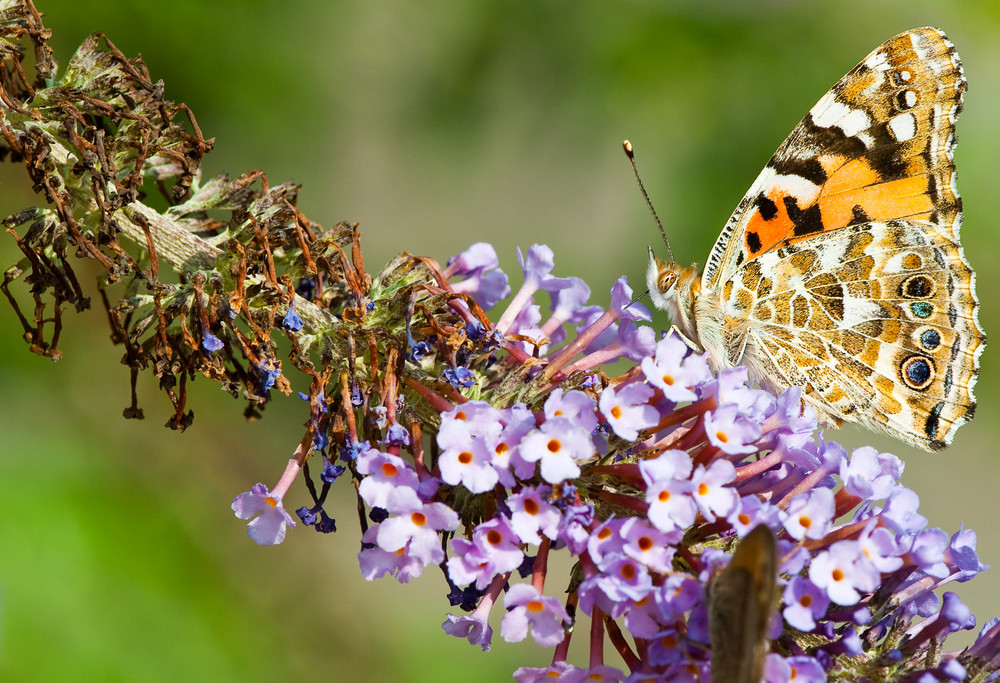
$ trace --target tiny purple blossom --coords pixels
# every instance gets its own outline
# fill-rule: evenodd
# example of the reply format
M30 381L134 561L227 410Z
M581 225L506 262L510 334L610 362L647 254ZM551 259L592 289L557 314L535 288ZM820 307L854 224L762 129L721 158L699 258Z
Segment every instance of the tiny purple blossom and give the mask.
M553 312L550 320L557 321L560 326L565 322L577 322L581 311L585 308L591 292L590 288L582 278L574 277L566 278L550 278L550 280L559 280L562 285L558 287L546 286L545 290L549 292L552 303L551 307ZM547 322L543 327L547 332L549 327L557 324Z
M489 310L511 293L507 275L498 268L499 260L493 246L487 243L476 243L469 247L466 251L451 259L444 273L447 280L457 276L465 276L465 280L450 283L454 292L464 294L471 294L484 310Z
M620 533L626 519L613 517L606 520L592 531L587 544L587 551L598 568L604 570L606 558L623 553L624 541Z
M536 425L535 415L522 404L517 404L506 411L503 419L504 425L494 447L494 454L492 460L493 467L497 470L500 483L505 486L511 488L515 485L514 477L523 480L530 479L535 473L535 464L524 459L520 453L520 445L522 440Z
M520 541L504 517L495 517L476 527L471 541L461 538L452 539L452 555L447 562L448 573L453 583L462 586L475 582L477 588L481 590L490 584L494 576L512 571L518 568L523 561L524 555L519 546Z
M581 472L578 463L591 459L596 453L589 431L580 427L574 419L567 417L556 417L546 421L538 428L531 431L522 439L519 450L520 455L526 462L540 462L542 479L552 484L579 477Z
M694 522L697 512L697 506L691 496L692 490L691 481L675 479L662 479L649 486L646 493L646 501L649 505L648 518L657 528L665 532L686 528Z
M611 292L611 310L615 311L620 319L634 321L650 321L653 317L647 308L633 299L633 291L628 282L627 277L622 276L613 284Z
M678 529L668 534L654 527L644 520L634 517L629 517L622 525L619 531L622 541L622 553L640 562L645 566L654 571L666 574L672 570L672 562L675 552L674 544L678 543L683 535Z
M511 527L523 542L536 545L542 543L542 535L554 540L558 536L559 524L562 516L558 509L545 498L550 489L547 485L538 487L525 487L519 492L508 497L507 504L511 514Z
M706 435L711 443L725 453L731 455L743 455L755 452L759 449L755 443L761 436L761 427L760 423L747 417L737 404L728 403L720 406L716 409L707 413L704 420Z
M767 654L764 667L764 679L768 683L825 683L828 679L825 670L818 659L806 656L796 656L785 658L775 653Z
M289 305L286 313L282 320L282 326L286 329L292 331L297 331L301 330L303 326L303 322L301 318L295 310L294 299Z
M979 559L976 548L977 538L975 532L970 529L960 528L951 538L949 545L946 551L946 561L949 566L957 569L960 575L957 580L963 581L988 568Z
M259 545L271 545L280 544L285 538L286 526L295 527L295 522L282 505L281 498L270 495L266 486L257 482L250 491L241 494L235 498L231 506L237 518L244 520L254 518L249 522L247 530L249 537Z
M689 453L677 450L667 450L655 458L642 461L639 465L640 472L647 485L645 500L649 504L648 519L659 529L666 532L690 526L696 517L697 507L691 496L692 484L687 478L691 474L692 462Z
M609 555L602 570L584 579L579 586L579 607L585 614L592 614L594 605L599 607L607 614L613 618L621 617L630 604L643 599L653 590L652 578L644 565L622 554Z
M379 547L376 543L380 525L376 524L368 528L361 540L363 549L358 555L359 564L363 578L369 582L388 574L393 575L399 583L408 583L410 579L421 575L424 565L417 559L405 553L387 551Z
M764 432L769 442L774 445L781 443L787 447L800 448L807 442L812 440L812 434L817 428L817 419L815 411L812 407L803 405L801 398L801 387L793 386L786 390L776 399L774 412L769 415L764 425Z
M668 399L675 402L692 401L698 397L692 388L711 379L712 375L705 358L701 356L689 355L690 350L678 335L671 333L657 343L655 357L647 357L643 359L641 365L644 375L651 384L661 390Z
M457 615L448 614L447 619L442 625L443 630L450 635L467 639L471 645L479 645L484 652L489 652L493 631L489 624L487 619L479 615L476 611L472 614L466 615Z
M362 479L357 492L370 507L386 508L389 497L394 490L401 487L416 488L418 484L418 475L410 464L398 456L382 452L370 447L357 456L357 466L358 472L367 476Z
M203 333L202 346L206 351L213 352L217 351L223 348L224 344L220 338L206 330Z
M598 666L585 669L579 668L564 662L555 662L551 666L542 668L522 667L514 672L513 677L516 683L619 683L624 680L623 674L618 670L608 666Z
M872 447L863 447L854 450L849 460L842 463L839 474L848 492L861 498L878 500L888 498L895 488L903 472L904 464L902 460L890 453L880 453Z
M490 444L487 440L472 433L468 424L464 421L452 420L443 423L437 437L438 444L442 449L438 460L442 481L451 485L463 484L471 493L482 493L491 489L499 481L499 475L492 462L494 453Z
M879 572L890 573L903 566L903 559L899 557L900 553L895 537L890 530L877 524L877 520L871 520L857 539L861 549Z
M718 459L713 462L707 470L702 464L696 468L692 476L692 495L702 514L709 522L715 521L716 516L726 517L736 510L739 504L739 495L735 489L725 485L733 482L736 478L736 468L729 460Z
M668 623L678 618L690 610L703 600L704 594L703 584L697 580L684 574L673 574L668 576L663 584L654 590L654 597L661 614L661 618L664 623Z
M377 539L378 546L389 552L404 551L425 565L438 564L444 560L444 554L438 534L441 530L451 531L457 528L459 521L457 513L443 503L425 503L420 500L415 490L407 487L400 487L391 492L386 508L394 515L381 523Z
M533 639L542 647L551 647L560 643L566 635L564 625L570 624L571 620L564 607L555 598L542 595L530 584L515 584L509 589L505 597L505 605L508 611L503 618L501 626L501 635L507 642L519 642L526 637L530 626Z
M582 391L574 390L564 393L560 387L551 393L544 405L544 412L547 420L559 417L569 418L579 427L589 433L594 431L597 426L596 403L592 398Z
M895 490L891 493L881 514L883 520L898 534L919 532L927 526L927 519L916 512L919 504L919 499L916 493L902 486L897 486Z
M492 244L485 242L477 242L468 247L465 251L448 259L447 266L444 274L448 278L458 275L468 275L498 267L499 259Z
M931 576L938 578L944 578L949 575L950 571L944 561L945 551L948 546L949 538L942 529L932 528L919 532L914 539L908 553L915 565Z
M528 249L526 256L518 247L518 259L521 264L524 274L524 281L494 327L502 334L510 333L514 328L513 324L515 320L530 303L534 294L542 285L544 280L549 276L554 266L553 251L545 245L535 244Z
M617 343L621 348L621 354L634 362L640 362L644 358L654 353L656 341L654 328L647 326L639 326L629 320L619 325Z
M617 389L611 386L606 387L602 392L599 402L599 409L615 433L624 440L636 440L639 431L653 427L657 424L659 416L655 408L649 402L653 395L653 389L645 384L633 383Z
M733 512L727 517L727 521L732 525L738 536L742 538L754 528L762 523L774 529L778 524L779 510L772 505L762 502L756 495L749 495L741 498L739 504Z
M857 604L862 593L873 591L878 587L880 576L879 572L863 553L857 541L845 540L836 542L827 549L817 554L810 564L808 575L810 580L819 588L825 591L831 600L838 604L847 606Z
M807 494L800 494L792 498L787 509L783 523L784 527L794 540L801 540L805 538L816 539L823 539L832 527L834 513L835 509L833 492L825 487L813 490Z
M558 540L566 544L572 554L581 554L586 548L590 538L589 527L594 518L594 506L588 503L568 506L561 520Z
M469 388L473 386L475 382L473 373L467 368L463 366L459 366L454 368L447 368L442 372L442 376L455 388Z
M786 606L782 614L786 622L793 627L805 632L809 632L816 628L816 620L822 617L825 613L830 601L826 593L806 578L801 576L794 576L785 588L783 599Z

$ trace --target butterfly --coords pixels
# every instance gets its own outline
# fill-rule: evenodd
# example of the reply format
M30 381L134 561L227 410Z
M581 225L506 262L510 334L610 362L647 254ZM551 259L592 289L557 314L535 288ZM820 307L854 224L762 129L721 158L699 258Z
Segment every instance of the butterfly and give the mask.
M960 245L961 203L954 178L955 125L967 84L955 48L940 29L920 27L900 34L879 46L826 93L782 143L732 214L710 252L703 273L656 258L650 248L647 281L655 306L665 310L690 344L706 352L715 370L745 364L753 381L776 393L794 385L802 387L802 400L813 407L825 425L856 422L928 451L950 444L958 427L972 418L976 407L973 391L986 338L978 321L975 276Z

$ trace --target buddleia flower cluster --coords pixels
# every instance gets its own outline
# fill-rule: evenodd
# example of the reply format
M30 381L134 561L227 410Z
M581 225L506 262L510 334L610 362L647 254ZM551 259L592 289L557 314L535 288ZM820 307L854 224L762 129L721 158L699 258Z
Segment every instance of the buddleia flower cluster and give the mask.
M742 367L714 372L703 355L675 333L657 331L623 278L612 286L610 307L589 304L590 290L582 278L556 276L552 250L536 244L519 256L524 276L513 294L492 246L479 242L446 263L403 252L375 274L365 269L358 225L346 222L326 228L297 209L298 186L272 185L261 171L203 179L200 160L212 149L188 107L166 99L164 85L98 33L86 40L60 76L46 43L50 34L30 0L10 0L0 15L0 158L22 163L41 202L3 220L21 255L0 283L31 351L58 360L63 313L89 309L92 300L72 266L83 259L103 273L98 295L129 373L127 419L141 419L136 378L151 373L172 408L166 427L182 431L196 422L185 388L194 380L217 382L257 420L279 393L301 402L306 426L274 485L238 483L232 509L259 545L281 544L290 530L338 531L326 505L331 492L356 496L360 510L358 566L364 579L406 582L426 571L440 575L442 598L452 605L442 629L487 651L496 641L532 640L553 652L550 667L514 671L517 681L679 681L765 678L768 682L992 680L1000 669L1000 625L989 621L969 649L948 651L947 635L977 626L967 607L942 587L982 572L971 530L947 535L918 514L916 494L901 485L901 460L867 447L849 453L817 432L816 418L795 387L776 397L750 386ZM305 490L311 502L291 513L283 505L292 485ZM570 640L586 638L587 661L569 661ZM571 556L571 572L550 571L553 552ZM30 43L33 62L24 64L22 40ZM343 529L330 542L351 542Z
M444 630L488 651L494 642L493 620L508 643L529 638L554 651L551 667L516 671L516 681L708 681L712 667L708 611L712 582L726 565L737 541L762 524L777 537L776 593L765 638L771 647L763 663L765 681L968 680L997 670L988 643L997 636L991 622L973 647L959 653L942 649L947 634L975 627L975 620L955 594L935 592L952 581L967 581L985 568L976 556L974 532L963 529L949 536L918 514L916 495L901 484L902 460L866 446L849 453L817 433L816 417L795 386L777 397L749 386L742 366L713 373L704 354L695 353L676 332L657 336L623 278L614 285L608 310L587 304L588 288L581 279L554 277L551 249L535 244L521 259L525 280L493 326L468 335L466 363L440 361L447 343L445 327L409 347L406 361L428 373L407 385L437 412L416 429L391 430L387 405L362 418L355 401L339 404L345 421L365 425L334 450L314 441L313 455L322 454L324 485L349 472L369 513L358 560L365 579L394 578L404 584L428 568L442 572L454 612L443 624ZM300 467L294 458L272 491L259 484L232 503L238 517L250 517L250 536L260 544L279 543L294 522L280 502ZM506 293L491 246L477 243L441 272L442 278L487 307ZM551 553L568 552L577 564L568 577L549 574ZM582 664L566 661L572 636L589 638L590 659ZM295 511L305 525L323 525L321 506ZM510 376L545 388L526 398L510 385ZM624 372L609 378L602 369L618 358L632 361ZM622 656L614 665L603 660L607 642ZM543 296L552 302L544 316L535 300Z

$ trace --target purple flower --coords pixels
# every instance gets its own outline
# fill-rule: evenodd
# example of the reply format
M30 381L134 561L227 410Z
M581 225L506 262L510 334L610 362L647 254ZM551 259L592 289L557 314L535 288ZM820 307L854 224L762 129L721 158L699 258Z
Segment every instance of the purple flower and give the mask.
M550 420L556 418L566 418L588 433L592 432L597 428L596 403L592 398L582 391L575 391L564 392L561 388L555 390L547 399L544 406L545 417Z
M649 403L654 391L646 384L629 384L616 391L614 387L609 386L602 392L599 404L600 411L617 435L625 440L636 440L639 431L655 426L659 417L656 408Z
M847 491L862 498L873 499L886 499L894 491L905 466L899 458L888 453L879 453L876 449L869 447L861 447L853 452L849 461L845 461L840 467L840 476Z
M368 528L361 540L363 549L358 555L358 559L362 575L367 581L372 581L387 574L392 575L401 583L408 583L411 578L420 576L424 565L416 558L405 553L387 551L376 545L380 525L377 524Z
M520 445L523 437L535 428L536 422L533 413L522 404L518 404L508 410L502 420L504 425L494 447L493 467L497 470L501 485L512 488L515 484L514 476L522 480L530 479L534 475L535 469L535 463L524 459L520 453Z
M415 490L405 487L400 487L391 492L386 509L394 515L381 523L376 541L383 550L390 552L404 551L424 565L438 564L444 560L444 552L438 535L440 531L451 531L457 528L459 521L457 514L443 503L422 503Z
M632 297L633 292L628 283L627 278L623 276L616 281L611 290L611 309L617 313L619 318L632 321L650 321L652 316L649 310L641 304L636 302Z
M691 479L693 497L704 517L709 521L715 521L716 515L726 517L734 511L739 504L739 496L735 489L726 485L736 480L736 470L732 463L726 460L715 460L708 469L701 465L696 468Z
M762 432L760 423L752 420L735 404L725 404L705 415L705 428L709 441L723 452L732 455L745 455L756 451L757 447L755 443L760 437Z
M292 331L297 331L301 330L303 326L303 322L301 318L295 310L294 299L288 306L287 312L282 321L282 326L286 329Z
M607 557L601 570L584 579L578 588L580 609L587 614L592 614L594 606L599 607L612 618L620 617L631 603L644 599L653 589L652 578L645 566L625 555L616 553Z
M671 334L657 343L655 357L643 358L641 365L644 375L653 386L659 388L668 399L674 402L694 401L697 397L693 388L709 380L712 376L705 358L701 356L687 356L690 350L676 334Z
M764 679L769 683L824 683L828 680L825 668L816 658L799 656L784 658L776 654L768 654L765 660Z
M806 578L801 576L794 576L786 587L783 597L783 601L786 606L782 614L788 624L802 631L808 632L816 629L816 620L822 617L825 613L830 601L826 593Z
M266 486L257 482L249 492L242 493L234 499L231 508L239 519L251 519L248 525L248 536L259 545L271 545L280 544L285 538L286 526L295 527L294 521L282 505L281 498L270 495Z
M590 436L590 432L579 426L577 421L570 417L556 417L546 421L538 428L531 431L522 439L519 450L521 458L528 462L540 462L541 476L547 482L554 484L580 476L579 463L591 459L596 453Z
M441 625L445 632L451 635L467 639L470 644L477 645L485 652L489 652L493 631L487 620L478 614L456 616L449 614L446 621Z
M619 534L621 538L621 552L627 556L641 563L651 570L663 573L669 573L672 569L672 562L675 552L675 544L681 540L682 534L678 531L667 533L661 531L645 521L638 518L633 517L624 521L619 530Z
M639 468L647 487L645 499L649 505L648 518L660 530L667 532L688 527L694 522L697 509L696 504L691 495L693 490L692 483L686 478L690 475L692 465L690 456L682 451L665 451L659 457L641 462Z
M445 369L442 374L445 380L455 388L468 388L474 386L474 374L467 368L458 365L458 367Z
M217 351L223 348L224 344L217 336L206 330L203 333L202 346L206 351L213 352Z
M788 533L796 540L801 540L805 538L818 539L825 537L832 527L834 510L834 497L831 490L824 488L815 489L807 494L801 494L793 498L788 506L783 524Z
M471 541L461 538L452 539L453 556L447 560L448 573L453 583L463 586L474 582L477 588L484 589L496 575L513 571L522 563L524 555L519 546L519 540L507 521L501 517L496 517L477 526Z
M530 626L533 639L542 647L551 647L561 642L565 636L564 625L571 624L571 619L561 604L554 598L542 595L530 584L518 584L510 587L505 598L505 605L508 611L503 618L501 626L501 635L507 642L519 642L526 637Z
M359 454L357 460L357 468L360 473L366 475L359 486L358 493L370 507L387 508L390 495L398 488L406 488L415 489L418 484L418 477L412 466L398 456L380 452L370 447L365 451Z
M555 539L558 535L559 524L562 516L558 509L544 498L551 490L548 486L525 487L519 493L511 495L506 501L511 514L510 521L511 527L523 542L536 545L542 543L542 535L550 539Z
M857 603L862 593L874 591L878 586L880 576L878 571L865 555L857 542L847 540L837 542L815 556L810 564L808 576L812 583L825 592L833 602L842 605L853 605Z
M499 480L498 472L494 469L492 460L494 453L489 441L479 435L474 435L469 423L459 420L444 422L438 434L438 444L442 449L438 462L442 480L451 485L463 484L472 493L480 493L490 490ZM495 424L499 429L499 421Z

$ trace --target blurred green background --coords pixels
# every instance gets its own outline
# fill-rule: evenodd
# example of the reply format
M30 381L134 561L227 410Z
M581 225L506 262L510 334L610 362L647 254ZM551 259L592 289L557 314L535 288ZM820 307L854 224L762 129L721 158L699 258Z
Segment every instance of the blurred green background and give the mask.
M621 152L621 139L633 140L641 170L680 261L703 261L726 218L777 145L827 88L882 41L911 26L940 25L957 45L970 83L956 157L966 210L964 244L979 277L983 326L991 333L1000 328L1000 309L990 293L1000 288L996 159L1000 158L1000 5L994 2L653 2L563 1L334 2L39 0L61 64L91 31L104 31L128 55L142 54L154 79L164 79L167 97L189 103L206 135L217 139L206 173L264 168L273 184L289 178L304 185L299 208L318 222L360 221L369 272L403 249L444 259L478 240L495 244L509 273L518 273L513 248L543 241L555 249L558 275L584 275L602 304L614 279L624 273L640 287L647 245L659 239ZM259 480L272 486L299 437L306 414L298 399L276 399L260 422L246 424L240 404L202 380L193 385L194 426L182 435L163 429L170 407L147 381L140 394L147 420L127 422L128 377L99 310L68 317L58 364L28 353L9 307L0 304L0 482L0 679L7 681L339 680L504 680L517 665L545 665L548 651L496 641L490 655L442 633L446 585L433 570L415 585L363 581L357 569L358 532L351 491L337 483L339 533L325 537L298 526L278 548L257 548L228 509L233 497ZM988 348L977 392L981 409L945 454L929 455L852 428L828 435L850 447L870 442L907 459L904 482L920 494L922 514L951 534L963 524L977 530L982 561L1000 564L998 369ZM1000 612L1000 575L990 572L958 590L982 623ZM22 169L0 165L0 216L35 203ZM16 260L12 239L2 236L0 265ZM291 510L307 501L298 485L285 500Z

